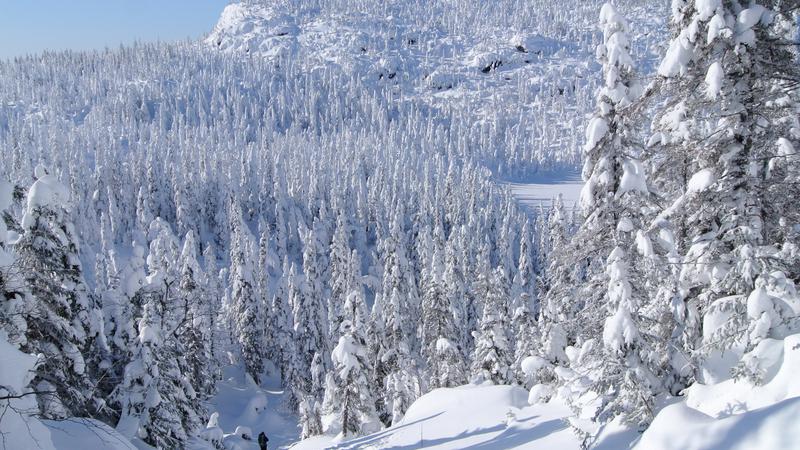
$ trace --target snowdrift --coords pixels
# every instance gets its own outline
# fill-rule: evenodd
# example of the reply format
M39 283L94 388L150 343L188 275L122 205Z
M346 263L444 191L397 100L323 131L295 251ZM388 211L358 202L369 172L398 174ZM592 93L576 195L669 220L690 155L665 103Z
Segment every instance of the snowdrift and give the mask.
M745 379L738 380L730 378L713 384L696 383L687 389L685 399L664 408L643 435L636 448L644 450L673 449L711 450L734 449L800 449L800 383L797 378L800 373L800 333L781 339L765 339L757 346L755 352L764 375L762 382L757 384Z
M332 436L316 437L299 443L292 448L296 450L306 450L326 448L345 449L419 448L434 449L524 449L531 448L554 449L576 449L580 445L564 419L569 413L569 409L559 402L530 406L527 402L528 392L517 386L467 385L456 388L435 390L419 398L408 410L402 422L380 432L336 444L332 442Z

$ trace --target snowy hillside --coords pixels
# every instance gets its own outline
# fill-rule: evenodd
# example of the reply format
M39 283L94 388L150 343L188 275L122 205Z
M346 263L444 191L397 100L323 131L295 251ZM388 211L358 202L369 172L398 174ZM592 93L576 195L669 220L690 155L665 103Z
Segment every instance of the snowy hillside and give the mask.
M489 156L485 162L498 165L504 174L520 177L532 171L578 164L581 142L576 129L582 128L585 116L591 109L598 78L594 50L598 37L594 23L601 1L575 2L570 12L551 2L524 2L506 1L481 4L444 1L406 2L303 2L279 1L234 3L225 8L217 25L204 42L209 47L235 55L302 67L304 71L343 72L357 78L364 88L382 90L386 96L402 102L414 101L429 108L466 110L471 125L510 127L511 134L497 151L505 153L504 157ZM660 8L631 2L643 38L635 43L635 57L652 68L666 30L659 18Z
M333 442L330 437L311 438L292 447L293 450L314 450L322 448L343 449L428 448L440 450L473 448L480 449L509 449L542 448L574 449L579 448L579 441L571 431L565 419L570 413L567 407L556 402L531 406L527 402L528 392L517 386L468 386L436 390L420 398L409 408L403 421L377 433L339 443Z

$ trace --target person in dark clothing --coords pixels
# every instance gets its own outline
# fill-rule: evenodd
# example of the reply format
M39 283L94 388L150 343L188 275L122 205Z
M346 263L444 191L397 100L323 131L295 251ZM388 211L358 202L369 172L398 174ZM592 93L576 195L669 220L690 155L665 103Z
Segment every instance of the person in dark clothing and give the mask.
M267 450L267 447L268 439L265 433L262 430L258 436L258 445L259 443L260 450Z

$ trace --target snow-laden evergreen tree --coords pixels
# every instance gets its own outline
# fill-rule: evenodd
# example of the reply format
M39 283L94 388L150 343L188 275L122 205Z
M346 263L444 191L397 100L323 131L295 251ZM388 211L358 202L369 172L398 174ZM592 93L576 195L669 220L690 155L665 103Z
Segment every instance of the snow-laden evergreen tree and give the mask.
M538 344L537 339L535 318L538 314L538 305L535 301L536 293L534 289L536 281L531 250L533 244L529 221L525 221L521 234L519 256L516 273L512 281L510 295L511 309L510 307L512 329L515 337L514 344L514 372L517 380L521 382L524 378L522 371L522 361L526 358L535 354Z
M475 348L472 365L472 373L475 378L499 384L507 384L512 380L513 374L511 369L513 350L510 346L508 336L508 281L503 267L497 267L490 275L486 290L478 294L485 295L484 306L479 329L475 333Z
M453 229L446 243L444 252L444 272L442 276L442 282L445 296L450 307L453 321L456 326L457 335L453 338L456 345L461 351L463 360L465 355L470 354L471 334L470 323L468 322L470 305L472 301L469 289L469 284L465 276L464 269L468 264L462 244L467 231L462 227L458 229Z
M573 370L589 379L589 388L601 397L595 417L602 423L621 415L626 422L642 428L652 420L655 396L665 389L659 377L667 368L671 351L668 347L672 319L667 304L652 304L645 275L653 275L654 271L646 272L655 260L643 258L652 256L644 244L649 238L644 233L649 194L643 167L637 158L639 152L630 130L630 122L636 117L627 110L640 98L641 90L632 63L628 23L611 4L604 4L600 14L600 26L603 32L603 43L598 47L597 56L603 67L604 84L598 92L597 111L587 127L587 141L584 152L584 177L586 183L581 194L584 221L573 240L572 247L580 259L566 260L566 264L584 262L586 267L582 283L575 296L577 325L569 327L581 349L580 358L570 360ZM659 334L653 323L663 323L667 332ZM601 333L602 345L594 339Z
M443 249L437 245L433 252L429 267L425 276L427 285L423 294L421 325L422 354L426 361L430 388L451 387L463 384L466 380L464 363L461 351L458 347L459 337L453 316L453 310L450 303L450 299L445 291L444 274Z
M312 381L307 376L312 365L314 355L328 353L327 338L325 331L327 327L325 309L326 304L322 279L323 275L320 263L320 243L314 230L308 229L303 234L302 238L304 243L303 262L304 273L299 277L294 274L294 278L296 298L292 297L292 301L294 321L294 334L303 376L308 382Z
M229 273L231 290L231 295L229 311L233 334L241 349L241 353L249 375L258 383L263 371L263 360L265 343L263 337L266 321L260 299L257 297L253 271L255 243L247 225L243 220L240 208L234 207L230 216L232 232L230 255L231 269Z
M84 280L79 254L78 237L71 220L69 207L70 197L66 187L42 166L36 168L36 180L27 193L27 203L21 223L23 234L15 245L19 266L29 290L28 305L25 310L27 340L21 349L27 353L44 354L44 363L37 366L37 376L33 379L38 391L46 393L38 397L42 416L60 418L72 415L87 415L97 412L103 400L94 398L97 373L91 373L87 359L101 356L106 352L101 311L90 294Z
M342 324L341 336L331 355L333 363L333 370L328 374L325 390L325 413L333 415L333 429L339 430L342 438L356 436L372 429L378 420L375 410L375 404L369 384L369 369L366 349L357 335L357 331L347 319Z
M351 252L347 219L341 211L337 216L335 230L330 249L330 295L327 303L329 326L329 338L332 346L338 344L338 335L343 317L342 307L348 295L355 286L358 267L351 265Z
M105 331L109 349L109 366L104 372L98 383L98 388L110 398L115 416L119 416L119 404L115 403L118 399L111 394L123 380L125 368L129 362L136 345L137 333L137 321L142 315L143 294L142 289L146 284L145 255L146 249L137 242L133 242L130 252L130 257L121 267L116 285L106 293L103 299L103 310L105 318Z
M183 342L187 351L186 356L186 361L190 371L189 378L197 394L204 398L208 397L215 391L215 384L219 378L219 370L213 354L213 317L216 312L212 304L213 298L206 284L207 278L201 268L196 256L197 243L194 236L194 232L190 229L186 234L178 263L180 270L180 279L178 287L178 294L184 305L186 317L182 319L180 338Z
M253 275L255 279L256 289L256 293L265 320L263 334L264 343L265 347L263 353L264 357L274 362L278 360L278 354L274 345L275 339L274 334L275 328L273 325L275 321L275 317L270 301L273 287L272 282L273 274L280 270L280 261L277 260L275 253L275 243L270 235L269 226L263 220L259 224L260 236L258 240L258 258L255 265L256 269Z
M162 328L166 292L149 286L145 295L144 315L139 321L139 331L130 363L126 366L122 382L117 388L114 395L121 406L121 415L117 428L124 435L139 438L150 445L160 448L173 448L180 445L199 429L202 410L189 380L183 373L178 361L182 356L178 349L165 340L171 340L168 329Z
M282 380L285 385L290 386L293 381L302 380L303 374L301 370L299 355L296 349L296 344L293 313L292 298L299 299L299 294L296 285L297 272L294 262L290 265L287 256L283 261L283 274L272 301L272 309L274 317L273 325L274 329L273 335L276 341L274 344L277 350L279 366ZM306 382L302 381L303 385L288 390L288 394L286 399L288 410L296 410L302 398L298 396L307 392Z
M410 341L415 335L416 326L411 321L417 296L416 284L411 276L409 261L407 256L405 232L401 228L401 216L397 213L391 223L389 234L381 245L384 256L384 273L380 304L383 320L381 327L384 334L373 337L379 341L376 365L377 382L383 387L383 398L381 402L384 410L378 412L385 424L396 423L401 420L406 410L420 394L421 388L417 366L411 351Z
M27 322L25 311L25 287L9 232L17 225L9 211L13 202L14 185L5 181L0 181L0 295L3 299L0 303L0 328L6 331L9 342L13 345L23 345L26 341Z
M667 100L656 120L656 134L651 141L660 151L655 161L655 183L672 201L661 215L660 227L673 237L676 252L683 257L674 307L681 327L679 342L690 352L695 362L694 377L709 382L728 375L712 368L725 364L703 366L702 361L721 359L726 350L738 355L751 350L765 337L779 337L787 333L794 314L768 292L778 279L785 280L785 273L796 273L796 260L790 249L797 244L785 241L786 224L796 222L796 208L785 209L785 189L794 182L788 172L770 170L786 161L790 167L791 142L796 142L796 96L792 86L799 75L792 43L796 38L796 3L775 0L762 2L706 1L686 1L673 3L673 39L658 71ZM758 379L752 371L740 366L738 373Z
M122 382L112 394L121 408L120 418L117 428L128 437L138 437L150 445L160 448L170 448L179 446L200 429L202 416L204 411L196 392L188 375L192 372L186 358L186 348L181 339L181 334L185 327L187 310L183 306L178 290L181 275L178 268L178 255L177 242L168 225L157 218L149 226L150 250L147 260L149 272L146 283L139 293L142 303L143 316L138 320L138 334L130 361L125 368Z
M308 396L302 400L299 406L300 422L302 428L301 435L301 439L306 439L313 436L319 435L323 433L323 427L322 423L320 405L317 400Z

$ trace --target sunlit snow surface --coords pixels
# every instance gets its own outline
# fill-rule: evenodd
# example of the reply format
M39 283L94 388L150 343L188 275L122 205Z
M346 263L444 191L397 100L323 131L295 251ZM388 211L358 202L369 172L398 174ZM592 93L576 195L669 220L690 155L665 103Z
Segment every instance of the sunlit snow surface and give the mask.
M278 377L267 377L262 383L260 387L255 385L250 377L245 375L243 370L235 365L225 368L224 379L217 384L218 392L208 403L209 413L219 412L219 425L226 435L225 442L226 448L244 449L259 449L256 440L259 433L263 432L268 436L270 449L288 448L292 443L300 439L300 431L296 417L286 411L283 393ZM251 442L239 439L232 434L240 426L249 428L253 434ZM197 439L187 448L191 450L213 449L213 447Z
M509 182L505 183L511 191L512 195L524 206L532 212L536 211L540 205L545 208L549 208L555 198L561 195L563 203L566 207L571 207L578 203L583 183L580 174L577 170L564 170L541 173L524 182Z
M325 448L353 450L358 449L381 449L408 450L421 448L438 450L471 448L488 450L537 448L546 449L579 449L579 442L564 419L569 413L569 409L559 402L529 406L527 402L528 392L519 387L505 386L483 386L467 385L456 388L435 390L417 400L411 407L401 423L380 432L335 444L331 436L322 436L304 441L294 446L292 450L316 450Z

